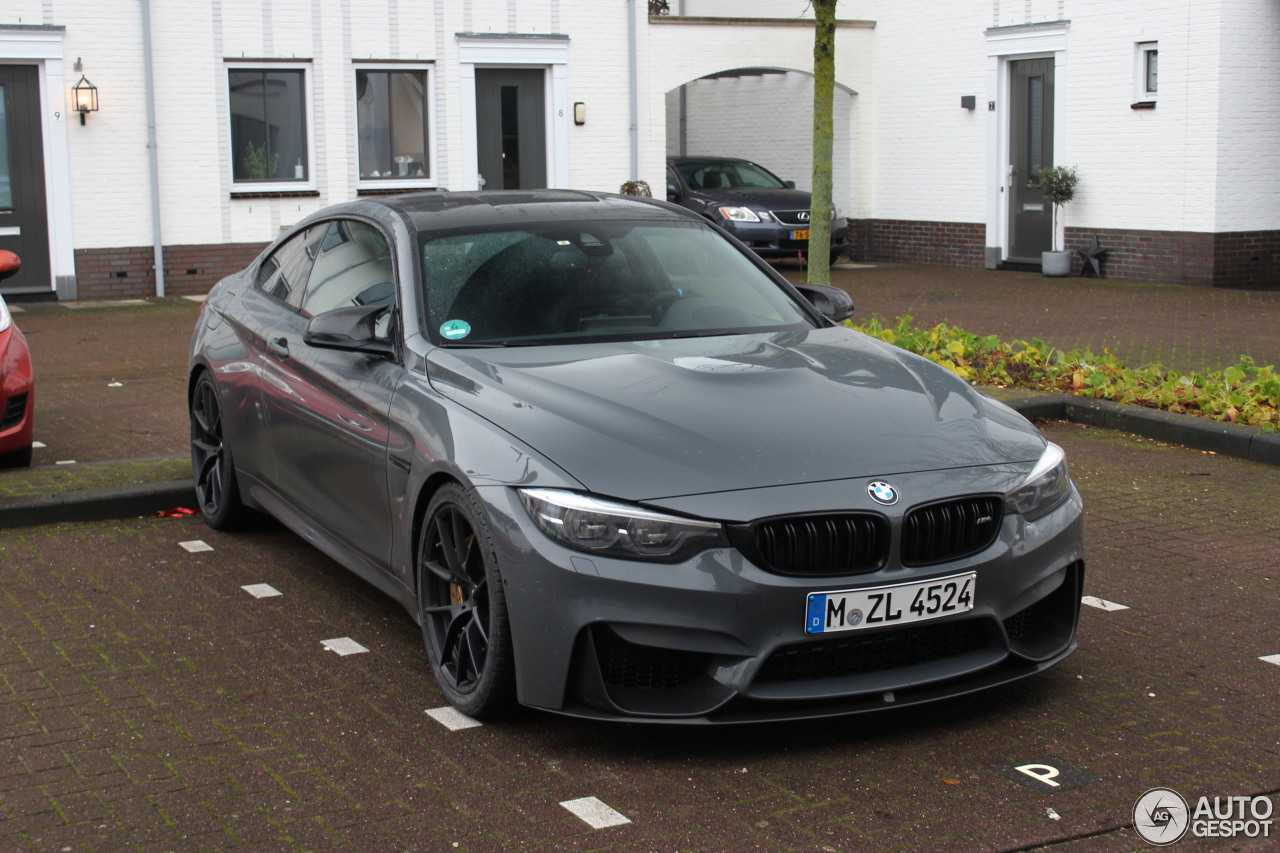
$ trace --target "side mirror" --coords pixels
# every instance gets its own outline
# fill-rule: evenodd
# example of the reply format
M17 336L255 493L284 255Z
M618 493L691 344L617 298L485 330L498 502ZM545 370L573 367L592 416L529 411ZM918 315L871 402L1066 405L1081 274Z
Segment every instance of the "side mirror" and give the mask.
M790 189L795 189L797 183L793 180L788 180L783 182L785 186Z
M834 286L805 284L797 284L796 288L821 314L834 322L840 322L851 316L856 310L851 296L843 290Z
M11 277L19 272L21 267L21 262L19 256L12 251L4 250L0 250L0 280Z
M386 305L372 304L340 308L313 317L306 326L303 338L306 344L316 347L364 353L382 356L395 356L395 348L391 341L376 334L377 316L390 309Z
M668 182L666 189L668 200L671 200L680 196L679 188L674 184Z

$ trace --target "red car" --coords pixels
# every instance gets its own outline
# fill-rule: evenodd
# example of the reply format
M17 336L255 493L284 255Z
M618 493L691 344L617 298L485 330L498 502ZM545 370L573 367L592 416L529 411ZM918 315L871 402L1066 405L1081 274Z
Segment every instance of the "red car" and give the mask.
M34 381L29 351L26 339L14 323L2 296L0 296L0 467L29 466L32 456ZM0 280L13 275L20 269L20 259L12 252L0 250Z

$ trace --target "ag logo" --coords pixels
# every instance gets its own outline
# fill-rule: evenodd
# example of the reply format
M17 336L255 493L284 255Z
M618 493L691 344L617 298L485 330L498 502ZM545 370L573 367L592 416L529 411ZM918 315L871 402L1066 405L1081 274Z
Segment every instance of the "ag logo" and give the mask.
M1165 846L1179 841L1187 831L1189 823L1189 810L1185 799L1175 791L1165 788L1153 788L1144 793L1136 802L1133 812L1134 826L1143 839L1154 845Z
M899 495L894 487L887 483L882 481L874 481L869 484L867 488L868 493L873 500L880 504L888 506L897 503Z

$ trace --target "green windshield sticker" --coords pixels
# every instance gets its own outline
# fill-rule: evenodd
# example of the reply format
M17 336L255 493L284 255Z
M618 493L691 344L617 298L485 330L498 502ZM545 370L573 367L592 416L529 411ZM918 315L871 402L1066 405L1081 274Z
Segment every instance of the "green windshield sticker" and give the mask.
M464 338L471 333L471 327L466 321L458 320L451 320L444 323L440 328L440 334L445 338L451 340Z

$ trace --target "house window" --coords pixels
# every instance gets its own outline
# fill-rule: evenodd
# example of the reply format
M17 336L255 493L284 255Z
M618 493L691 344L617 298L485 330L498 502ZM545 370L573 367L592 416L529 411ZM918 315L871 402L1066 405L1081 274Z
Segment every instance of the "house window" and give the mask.
M430 70L425 68L413 69L362 68L356 70L356 106L359 155L359 178L361 182L423 183L431 179L430 136Z
M1136 45L1136 68L1135 91L1136 99L1140 102L1153 102L1157 99L1158 83L1158 42L1141 42Z
M256 68L234 67L228 69L232 167L233 181L237 184L309 184L311 179L307 126L307 100L305 70L300 68Z

